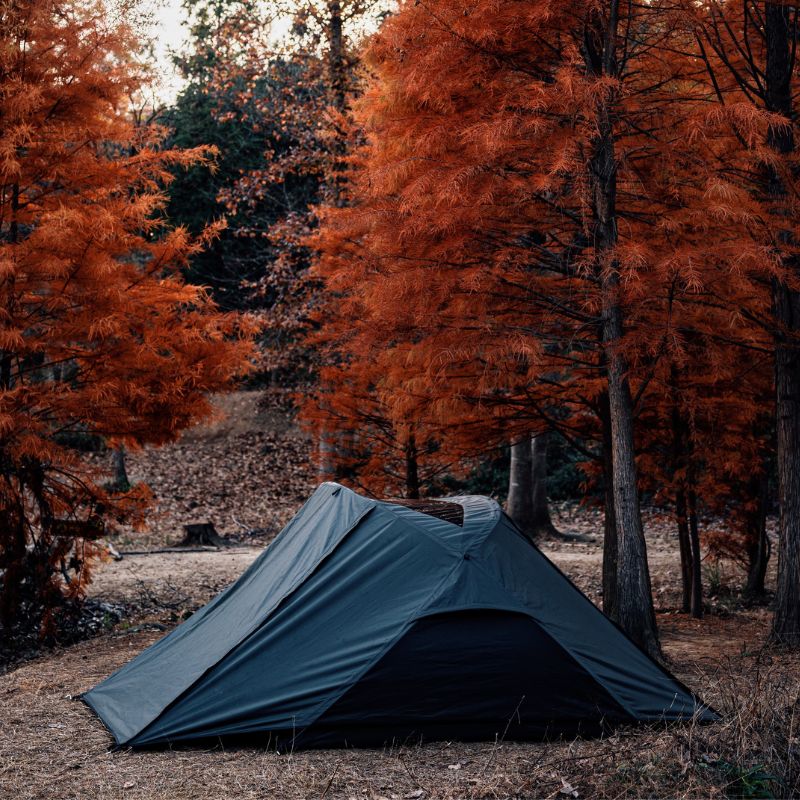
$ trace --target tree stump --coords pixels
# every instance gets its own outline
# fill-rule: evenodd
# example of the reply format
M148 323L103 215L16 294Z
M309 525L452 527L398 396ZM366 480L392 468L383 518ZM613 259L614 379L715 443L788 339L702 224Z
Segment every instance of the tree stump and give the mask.
M211 521L204 523L193 523L184 525L184 538L178 543L177 547L187 547L210 546L221 548L229 547L230 543L224 538L219 535Z

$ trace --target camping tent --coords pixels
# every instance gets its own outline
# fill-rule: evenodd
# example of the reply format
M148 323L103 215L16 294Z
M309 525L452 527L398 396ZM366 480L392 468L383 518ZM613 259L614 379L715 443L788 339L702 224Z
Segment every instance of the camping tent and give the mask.
M245 735L282 746L364 745L434 738L472 739L529 738L593 732L620 722L716 718L690 691L642 652L524 537L493 500L472 496L429 501L419 507L365 498L335 483L322 484L276 539L232 585L185 622L82 697L113 733L118 746L143 746Z

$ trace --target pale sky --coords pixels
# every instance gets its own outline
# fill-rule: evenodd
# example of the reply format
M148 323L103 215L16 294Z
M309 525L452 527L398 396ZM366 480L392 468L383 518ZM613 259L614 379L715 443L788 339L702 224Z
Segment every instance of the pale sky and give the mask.
M161 100L167 102L174 99L180 88L180 79L172 63L170 56L170 50L178 50L184 42L188 33L183 24L185 15L181 5L181 0L148 0L148 6L153 9L153 24L151 32L155 45L156 51L157 67L160 78L157 91Z
M171 61L170 52L179 50L186 41L188 31L184 24L186 16L181 6L181 0L142 0L142 10L153 20L149 31L143 32L145 37L153 40L156 51L156 67L159 78L154 88L160 102L169 103L174 100L180 90L182 81ZM377 25L378 18L377 13L381 8L389 8L395 4L390 0L384 0L376 4L375 18L364 18L360 24L362 35L371 32ZM287 16L276 21L272 29L272 34L279 37L289 30L290 20Z

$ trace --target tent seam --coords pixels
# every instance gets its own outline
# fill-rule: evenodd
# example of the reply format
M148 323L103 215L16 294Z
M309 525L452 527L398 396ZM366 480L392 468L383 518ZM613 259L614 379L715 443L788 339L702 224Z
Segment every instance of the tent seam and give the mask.
M476 551L486 540L496 526L502 512L498 504L491 499L470 495L460 495L446 498L448 501L457 503L463 507L465 516L462 528L464 539L468 540L466 549L458 549L450 546L441 540L441 537L428 528L431 524L428 515L411 508L378 501L381 507L388 510L398 518L411 523L417 523L419 529L449 552L463 556L464 553ZM488 508L489 518L486 522L478 526L474 532L469 530L469 519L467 514L469 502L479 500ZM454 525L446 522L443 524Z

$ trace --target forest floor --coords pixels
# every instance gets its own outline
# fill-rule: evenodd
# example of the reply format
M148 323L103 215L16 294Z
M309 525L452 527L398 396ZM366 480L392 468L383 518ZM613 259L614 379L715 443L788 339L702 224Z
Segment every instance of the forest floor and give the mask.
M170 447L129 454L129 478L148 483L156 494L156 506L148 533L119 532L114 541L124 558L101 565L90 591L96 606L109 609L108 630L76 645L49 650L0 676L0 798L117 799L315 798L371 800L454 800L458 798L679 797L782 797L800 793L800 657L763 647L769 624L768 608L743 604L736 590L743 578L738 564L725 560L705 565L709 609L702 621L680 614L676 540L670 523L653 511L646 514L648 548L660 633L670 668L724 715L715 725L620 730L607 738L550 743L436 743L371 750L310 751L278 754L265 748L180 749L155 752L110 751L111 736L83 703L71 699L107 676L205 602L241 573L299 507L315 485L306 457L307 443L279 412L261 407L258 393L239 392L219 401L227 418L196 428ZM564 532L582 533L589 541L543 543L542 550L594 600L599 601L603 519L595 509L564 503L555 507L555 523ZM184 523L212 521L235 545L218 551L124 555L125 551L162 549L180 540Z

